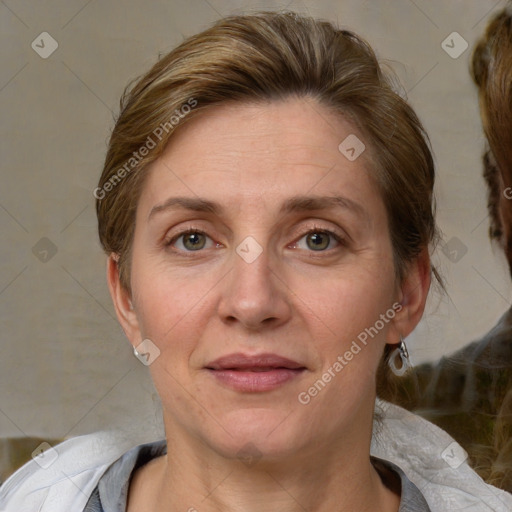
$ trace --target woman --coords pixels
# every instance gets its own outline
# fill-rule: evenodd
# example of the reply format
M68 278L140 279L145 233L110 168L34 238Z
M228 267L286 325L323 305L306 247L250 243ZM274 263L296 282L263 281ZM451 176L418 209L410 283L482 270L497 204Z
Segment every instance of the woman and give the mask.
M165 440L127 450L127 444L105 435L84 436L55 447L60 457L45 470L33 472L34 463L23 468L5 484L0 505L9 510L46 510L129 511L355 511L368 511L509 510L512 497L486 484L459 458L458 445L438 428L395 406L375 401L378 366L388 360L398 373L408 363L403 340L420 321L430 283L429 245L437 238L432 208L434 168L426 137L414 112L390 87L368 45L351 32L336 30L331 24L289 14L263 13L224 19L163 57L123 98L121 113L112 134L102 176L95 191L100 239L108 256L107 279L118 318L138 357L148 366L164 407Z

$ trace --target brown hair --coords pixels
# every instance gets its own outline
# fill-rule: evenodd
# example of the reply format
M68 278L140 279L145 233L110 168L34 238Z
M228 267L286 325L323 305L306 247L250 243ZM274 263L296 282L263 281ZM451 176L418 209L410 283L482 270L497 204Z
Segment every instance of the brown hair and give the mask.
M437 233L434 217L434 165L427 136L412 108L392 89L391 80L384 75L370 46L353 32L337 29L330 23L291 13L260 12L255 14L223 18L206 30L189 38L161 59L141 78L123 94L119 116L112 133L103 171L95 194L100 240L105 252L118 254L121 283L130 290L129 269L130 251L134 230L136 209L147 166L161 154L174 131L209 106L229 102L251 102L280 100L291 96L308 97L347 118L360 129L372 159L372 172L379 187L387 210L397 278L402 280L406 266L436 239ZM186 104L193 106L176 126L170 119L182 112ZM152 149L142 157L139 149L150 144Z
M471 64L471 73L474 81L478 88L481 118L484 131L489 146L483 156L484 178L488 186L488 209L490 217L490 237L500 242L504 247L508 261L510 274L512 275L512 202L512 167L512 1L508 6L493 17L488 24L485 32L475 47ZM471 454L477 464L480 475L490 483L508 490L512 489L512 389L508 388L504 397L494 397L499 406L493 431L493 441L491 446L476 446Z
M512 4L501 11L488 23L486 30L474 49L471 66L471 72L474 82L478 86L480 109L483 127L489 146L483 158L485 180L488 186L488 208L491 220L490 231L491 239L496 239L505 245L510 271L512 276L512 203L507 202L512 198L512 188L508 197L504 195L506 188L512 186Z

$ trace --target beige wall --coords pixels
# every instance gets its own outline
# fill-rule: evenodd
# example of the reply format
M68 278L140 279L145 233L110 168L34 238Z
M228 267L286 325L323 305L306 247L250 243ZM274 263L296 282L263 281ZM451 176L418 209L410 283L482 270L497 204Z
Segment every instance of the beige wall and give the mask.
M0 102L2 110L0 218L2 237L0 252L0 311L2 354L0 361L0 436L38 435L59 438L107 427L121 427L150 438L159 425L155 394L144 366L135 358L115 319L104 279L104 259L97 240L92 192L98 179L106 143L121 92L128 81L145 71L162 52L226 14L251 9L285 7L333 20L367 38L382 59L390 60L431 137L438 167L438 219L447 241L456 236L468 250L459 262L451 262L439 248L434 259L446 278L449 296L433 295L429 314L409 341L415 363L450 352L485 332L510 305L510 285L503 256L488 243L484 185L481 176L480 156L483 144L475 93L467 71L471 48L491 13L505 4L494 0L374 0L344 0L309 2L236 2L228 0L35 2L8 0L0 4L2 48L2 76L0 82ZM469 49L456 59L447 55L440 43L455 30L469 43ZM30 46L34 39L41 53L51 50L50 40L35 37L46 30L58 43L58 49L45 60Z

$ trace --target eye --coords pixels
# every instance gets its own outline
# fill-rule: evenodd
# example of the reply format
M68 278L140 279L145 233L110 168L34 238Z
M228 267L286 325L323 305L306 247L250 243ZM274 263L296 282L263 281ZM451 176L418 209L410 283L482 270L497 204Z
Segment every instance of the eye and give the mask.
M200 251L202 249L206 248L208 238L212 242L211 247L213 242L210 237L207 236L205 232L197 229L188 229L177 234L170 239L165 241L165 246L175 246L178 250L188 252Z
M317 252L323 252L329 249L333 249L332 244L343 245L344 241L342 237L331 231L317 228L314 228L307 232L299 241L295 243L295 247L303 249L305 248ZM306 247L300 245L302 240L305 240Z

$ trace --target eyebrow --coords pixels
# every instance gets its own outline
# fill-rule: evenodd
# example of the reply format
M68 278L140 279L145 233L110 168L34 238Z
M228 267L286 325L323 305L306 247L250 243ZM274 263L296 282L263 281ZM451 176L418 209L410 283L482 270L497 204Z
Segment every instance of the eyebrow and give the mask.
M368 218L368 212L364 209L362 205L348 198L340 196L314 196L298 195L287 199L283 203L279 211L280 214L297 213L311 211L331 210L337 208L341 208L349 211L361 217ZM178 209L184 209L196 212L209 213L216 215L220 215L226 210L220 204L203 198L195 198L183 196L169 198L161 204L154 206L151 211L148 217L148 221L157 214L166 211Z

